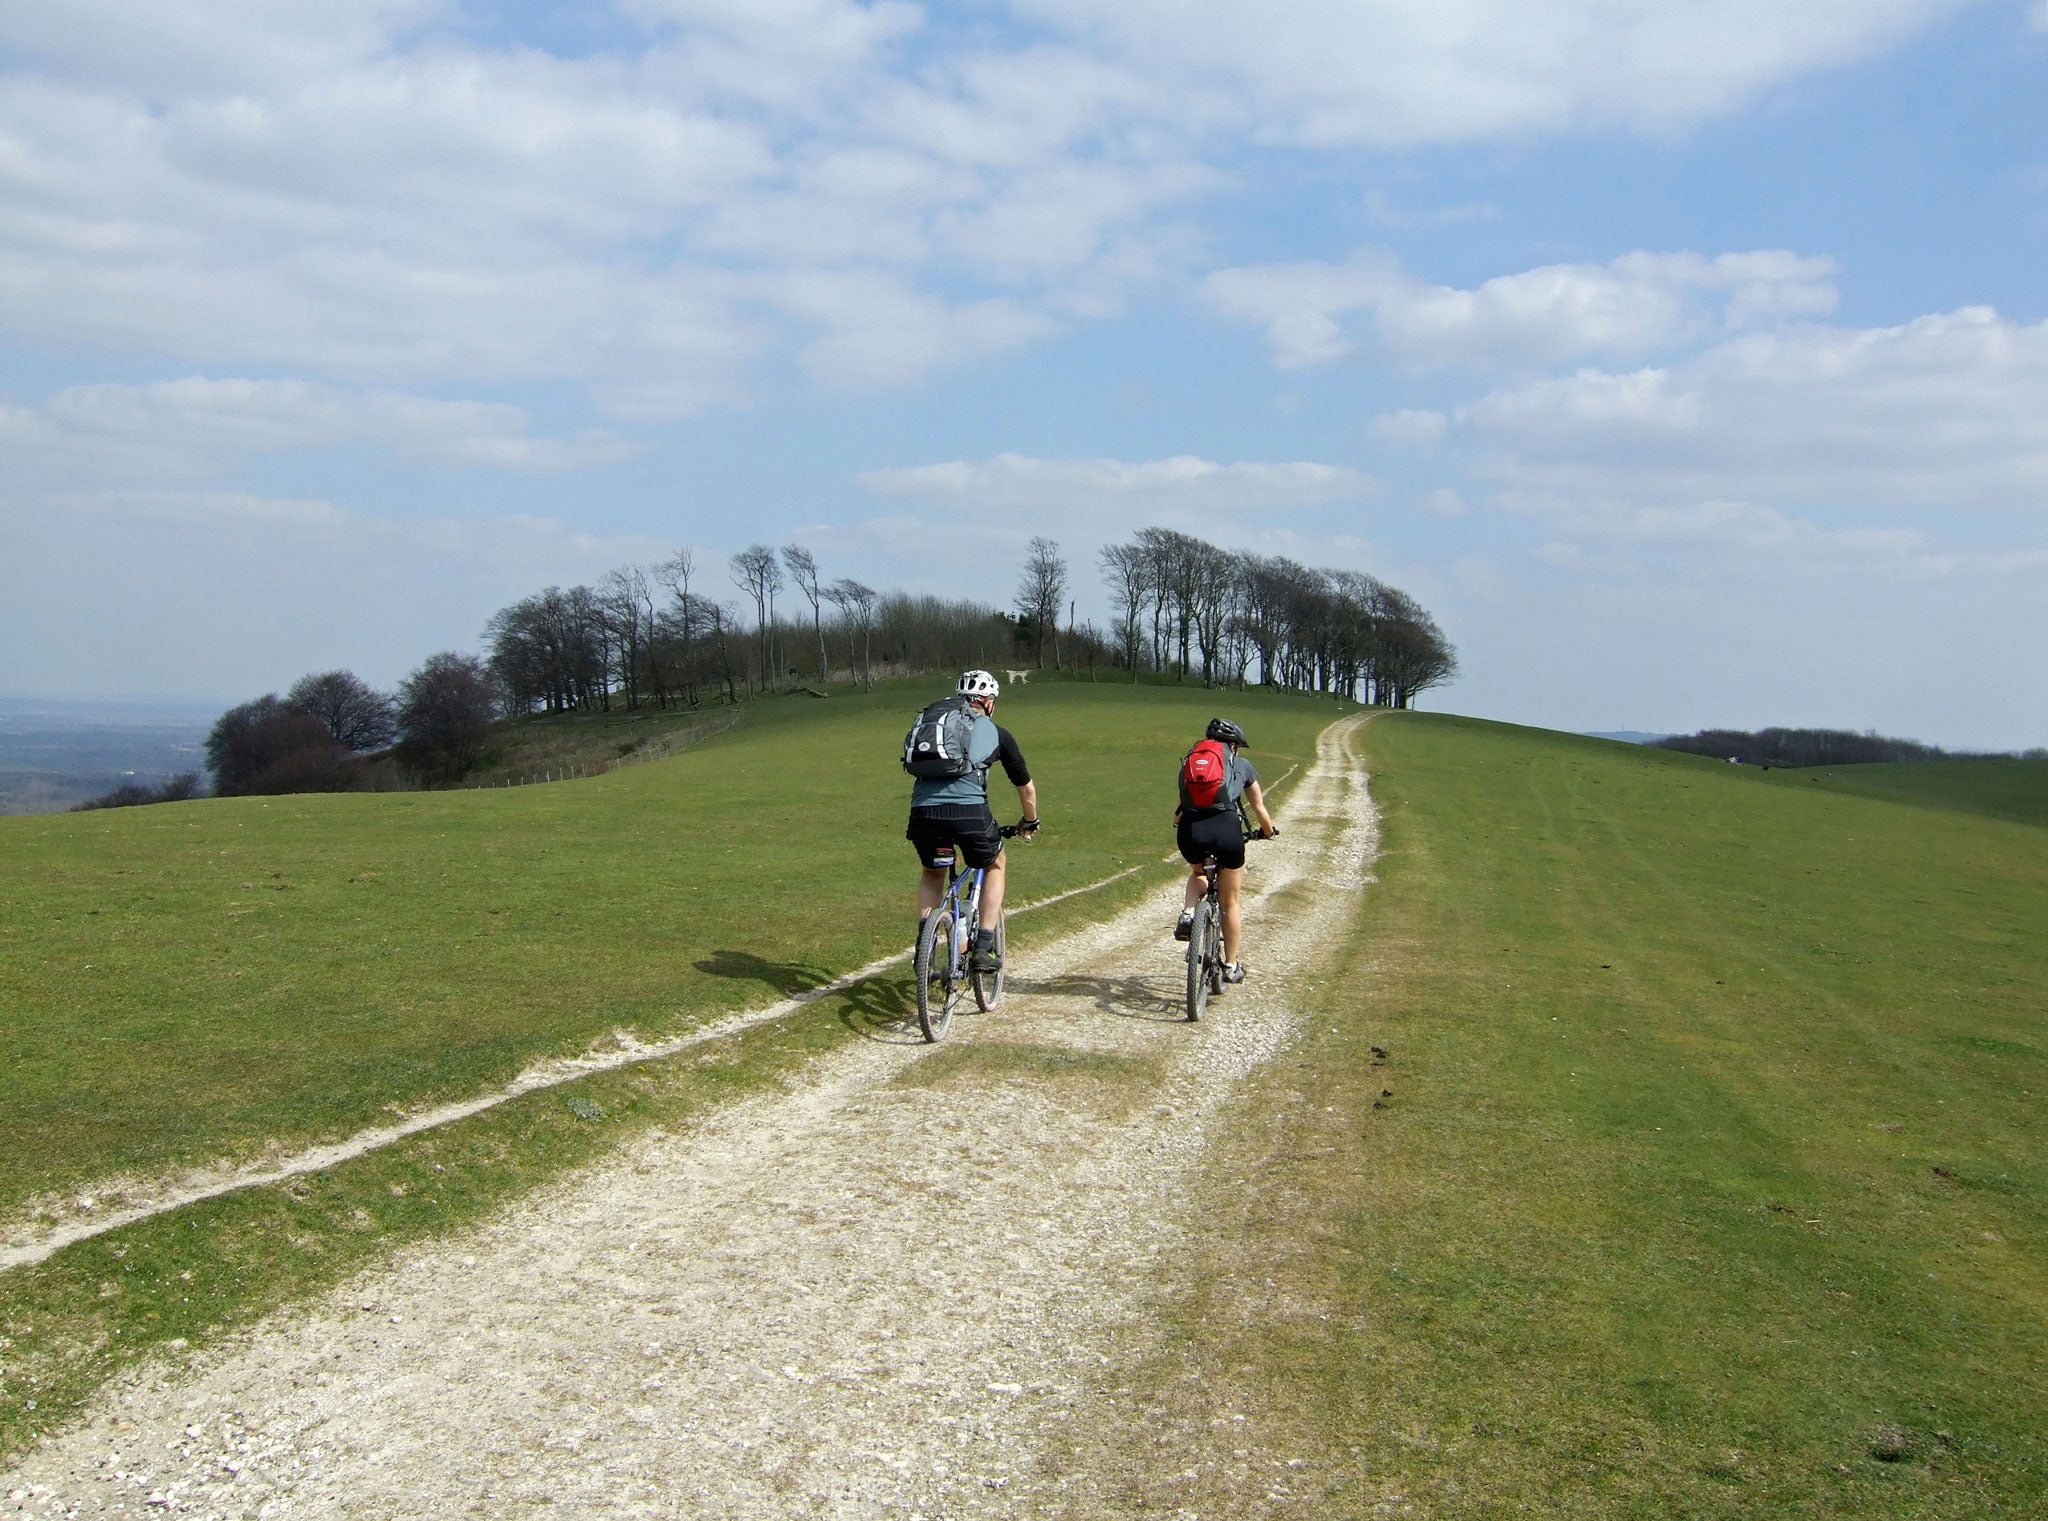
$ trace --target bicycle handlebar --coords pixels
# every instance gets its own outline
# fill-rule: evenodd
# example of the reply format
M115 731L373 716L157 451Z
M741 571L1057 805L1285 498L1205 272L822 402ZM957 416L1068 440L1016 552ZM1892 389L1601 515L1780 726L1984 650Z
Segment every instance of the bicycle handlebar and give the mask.
M1023 837L1027 839L1036 834L1041 826L1042 820L1023 820L1015 825L999 826L999 836L1004 839Z

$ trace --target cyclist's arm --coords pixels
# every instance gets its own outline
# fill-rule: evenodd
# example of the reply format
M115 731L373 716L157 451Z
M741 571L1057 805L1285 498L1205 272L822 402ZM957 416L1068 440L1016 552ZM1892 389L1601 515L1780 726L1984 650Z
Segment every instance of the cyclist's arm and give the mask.
M1027 781L1017 787L1021 811L1021 821L1026 824L1036 824L1038 820L1038 809L1036 785L1034 781Z
M1259 833L1269 838L1278 834L1278 829L1265 805L1262 788L1257 781L1252 781L1246 787L1244 796L1252 809L1259 823Z

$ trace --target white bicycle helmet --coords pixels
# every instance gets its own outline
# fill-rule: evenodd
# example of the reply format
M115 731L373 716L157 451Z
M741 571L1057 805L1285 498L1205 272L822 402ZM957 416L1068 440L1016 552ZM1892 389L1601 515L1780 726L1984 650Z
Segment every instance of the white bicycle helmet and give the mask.
M999 694L999 684L989 671L978 669L971 669L962 673L958 680L956 688L958 694L972 698L996 698Z

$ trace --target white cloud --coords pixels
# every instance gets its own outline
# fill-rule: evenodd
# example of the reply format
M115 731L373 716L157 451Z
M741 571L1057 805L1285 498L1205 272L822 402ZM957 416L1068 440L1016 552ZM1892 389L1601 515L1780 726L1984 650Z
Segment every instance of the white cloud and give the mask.
M2048 34L2048 0L2039 0L2029 13L2029 22L2037 30Z
M578 383L633 416L742 400L755 364L794 349L834 384L892 385L1120 308L1129 292L1178 271L1198 239L1175 219L1225 183L1215 165L1260 124L1305 142L1454 137L1723 110L1754 88L1869 50L1927 20L1943 0L1822 0L1789 10L1738 0L1675 8L1634 0L1311 3L1271 15L1234 6L1025 0L1026 24L927 28L923 9L897 0L628 0L643 35L614 50L561 59L531 45L478 46L454 0L219 0L179 7L124 0L53 0L0 12L0 40L17 62L0 75L0 328L57 351L93 346L197 365L263 366L381 385L542 378ZM1407 360L1619 350L1664 332L1697 304L1671 271L1540 270L1476 292L1433 290L1369 261L1304 275L1326 293L1292 291L1288 271L1226 271L1211 291L1266 327L1283 363L1325 363L1357 348L1341 319L1369 307L1383 343ZM810 329L783 284L823 272L851 286L881 270L904 289L857 326L836 315ZM1763 273L1728 294L1730 318L1815 300L1816 279Z
M824 384L846 388L911 382L935 369L1019 346L1049 331L1049 320L1018 303L1000 299L955 305L922 293L905 281L876 271L798 271L764 280L761 291L773 304L821 333L802 353L806 368Z
M1506 387L1462 410L1458 426L1490 453L1489 473L1513 486L1615 499L1685 502L1745 500L1997 508L2039 514L2048 509L2048 324L2016 325L1987 308L1966 308L1889 328L1857 329L1811 326L1738 338L1673 366L1618 373L1593 370Z
M379 56L395 35L452 9L446 0L223 0L167 5L154 0L41 0L0 8L0 45L62 66L92 81L173 91L231 92L317 77Z
M1357 499L1379 489L1371 478L1347 467L1308 462L1221 464L1189 455L1139 463L1108 459L1040 459L1006 453L982 462L959 461L862 473L856 484L875 496L921 502L927 506L1016 522L1071 524L1111 536L1147 522L1190 523L1282 511Z
M8 459L11 491L94 484L151 483L219 478L240 469L252 456L365 444L386 448L405 461L428 465L535 471L575 470L610 464L630 455L637 446L614 433L594 429L569 440L532 437L526 411L504 403L441 400L387 390L349 391L300 381L191 378L147 384L73 386L30 408L0 404L0 449Z
M1467 515L1469 508L1461 494L1453 488L1437 488L1427 495L1426 504L1431 511L1446 518L1459 518Z
M1831 261L1772 250L1705 256L1633 252L1604 265L1554 265L1494 278L1473 289L1427 285L1406 273L1390 254L1368 248L1341 266L1318 261L1227 269L1211 274L1202 286L1209 302L1226 316L1264 326L1274 362L1285 369L1330 363L1361 353L1384 351L1405 364L1547 364L1590 353L1645 353L1703 333L1828 312L1835 302ZM1358 312L1370 319L1371 338L1350 335L1340 320Z
M1444 413L1432 410L1402 409L1375 417L1368 428L1372 436L1383 441L1426 445L1439 442L1446 436L1450 421Z
M1792 7L1772 0L1704 0L1679 6L1664 0L1301 0L1276 8L1222 0L1021 0L1017 8L1101 41L1119 55L1226 95L1265 137L1315 145L1401 146L1613 126L1666 131L1733 109L1775 85L1875 53L1958 6L1965 0L1812 0Z

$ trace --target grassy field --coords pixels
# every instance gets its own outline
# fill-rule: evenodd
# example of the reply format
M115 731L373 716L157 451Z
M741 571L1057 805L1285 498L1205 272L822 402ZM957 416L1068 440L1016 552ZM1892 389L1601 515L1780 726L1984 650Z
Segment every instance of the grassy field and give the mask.
M1150 1374L1164 1450L1132 1501L1214 1515L1268 1515L1277 1484L1305 1514L1616 1517L1973 1517L2048 1513L2048 1126L2048 854L2038 828L1756 779L1723 764L1497 725L1405 713L1378 718L1364 735L1385 817L1384 855L1359 942L1338 949L1344 989L1291 1058L1267 1071L1202 1204L1212 1234L1177 1302L1181 1338ZM1209 1458L1195 1491L1168 1476Z
M1940 761L1876 764L1794 770L1775 769L1766 776L1775 785L1804 786L2048 826L2048 760L1963 759Z
M457 792L217 800L90 814L0 820L0 1217L54 1193L73 1197L112 1178L290 1149L388 1120L390 1112L487 1090L542 1055L579 1052L619 1025L657 1036L820 984L910 943L916 865L901 835L908 784L892 757L925 685L861 695L763 701L735 727L678 755L582 782ZM0 1274L0 1454L60 1417L124 1360L166 1342L203 1340L379 1258L401 1242L463 1223L643 1127L683 1125L704 1106L761 1085L906 1006L907 979L887 976L690 1060L581 1080L287 1186L251 1189L76 1244L40 1266ZM1083 683L1033 685L1001 704L1036 773L1047 830L1017 854L1013 902L1045 897L1147 862L1151 873L1019 923L1013 945L1103 911L1167 870L1174 765L1218 703L1250 729L1269 778L1306 759L1336 705L1299 698ZM998 814L1014 817L1015 797L998 784Z
M578 783L454 793L215 800L89 815L0 820L0 1028L6 1037L8 1103L0 1112L0 1207L123 1172L292 1146L373 1123L384 1109L475 1092L543 1054L574 1052L617 1025L657 1034L819 984L911 940L914 863L901 837L907 784L892 758L915 698L907 690L819 701L766 701L739 726L679 756ZM1002 707L1036 771L1048 829L1022 853L1019 901L1077 887L1169 849L1173 766L1214 700L1198 692L1069 684L1027 689ZM1232 697L1273 775L1306 756L1331 705L1253 695Z

